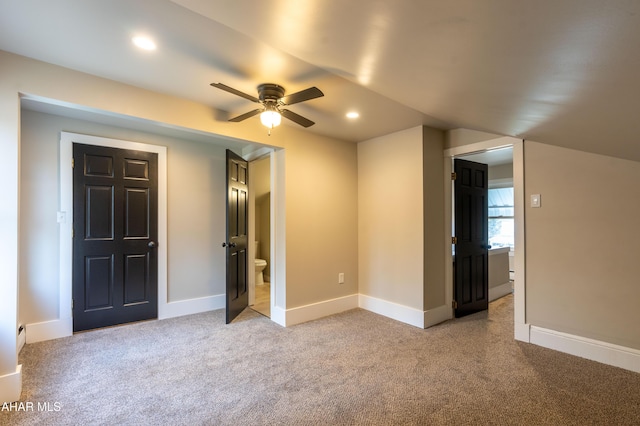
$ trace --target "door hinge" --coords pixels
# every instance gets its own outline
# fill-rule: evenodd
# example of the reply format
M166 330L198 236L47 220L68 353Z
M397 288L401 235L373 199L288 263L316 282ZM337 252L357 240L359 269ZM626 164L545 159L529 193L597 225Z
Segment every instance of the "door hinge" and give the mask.
M456 300L452 300L452 307L453 309L457 309L458 305Z
M457 237L453 236L451 239L451 243L455 245L456 243L457 245Z
M457 173L453 172L451 174L451 180L455 181L457 178Z
M72 158L72 163L71 161L72 165L71 163L72 166L72 170L75 166L75 159Z

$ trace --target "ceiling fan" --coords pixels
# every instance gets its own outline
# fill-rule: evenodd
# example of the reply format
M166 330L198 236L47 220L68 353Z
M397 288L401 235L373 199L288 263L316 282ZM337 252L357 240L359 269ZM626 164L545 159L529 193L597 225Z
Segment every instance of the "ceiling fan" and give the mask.
M257 88L258 94L257 98L221 83L211 83L212 86L254 102L261 104L261 107L228 120L232 122L239 122L254 116L260 113L262 124L271 129L280 124L282 116L306 128L315 124L314 122L302 116L282 107L291 105L324 96L323 92L317 88L313 87L285 96L285 90L282 86L271 83L260 84Z

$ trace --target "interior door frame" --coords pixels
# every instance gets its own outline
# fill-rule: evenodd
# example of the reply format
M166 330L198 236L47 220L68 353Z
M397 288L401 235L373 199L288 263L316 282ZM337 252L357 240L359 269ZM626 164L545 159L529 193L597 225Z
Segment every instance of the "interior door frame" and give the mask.
M72 229L73 221L73 171L72 167L73 153L73 143L150 152L158 154L158 244L157 248L158 264L158 319L167 318L168 290L167 265L167 147L161 146L68 132L61 132L60 139L60 204L58 214L60 251L59 276L60 284L59 317L67 335L73 335L72 300L72 277L73 255Z
M253 170L256 161L269 158L270 162L270 186L272 195L270 209L270 225L271 243L270 247L271 259L273 265L277 256L275 253L275 207L273 195L275 190L274 186L275 166L275 151L270 148L266 148L248 157L249 166L249 190L248 227L249 235L255 236L255 221L256 217L255 206L255 192L253 188L255 184L255 174ZM249 287L249 307L255 303L255 267L250 267L255 264L256 253L255 240L253 236L248 243L248 255L249 269L248 273ZM270 312L273 312L274 307L276 282L274 276L276 268L270 265Z
M451 246L453 203L453 183L451 179L454 157L505 147L513 146L514 195L515 225L515 255L514 260L515 264L514 295L514 327L516 340L529 342L529 329L526 323L526 303L525 226L524 166L524 140L511 137L499 137L494 139L444 150L445 196L445 232L447 237L445 243L445 301L448 306L452 306L454 296L453 269L453 259ZM453 307L451 316L453 319Z

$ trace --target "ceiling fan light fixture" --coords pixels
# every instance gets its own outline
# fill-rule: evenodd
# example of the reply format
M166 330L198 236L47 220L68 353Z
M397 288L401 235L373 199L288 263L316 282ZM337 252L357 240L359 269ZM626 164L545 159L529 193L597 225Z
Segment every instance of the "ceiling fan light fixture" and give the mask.
M279 125L280 125L282 117L281 114L274 105L268 105L268 103L265 107L266 109L260 115L261 123L265 126L271 129Z

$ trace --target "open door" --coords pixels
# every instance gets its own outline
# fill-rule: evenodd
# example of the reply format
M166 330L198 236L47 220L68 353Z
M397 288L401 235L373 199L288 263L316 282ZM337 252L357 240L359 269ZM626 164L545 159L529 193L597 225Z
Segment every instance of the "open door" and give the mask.
M248 162L228 149L226 153L227 163L227 194L226 205L227 209L226 226L226 241L222 244L226 249L226 323L228 324L240 314L248 305L247 266L248 238L247 234L248 224L247 214L248 206Z
M488 165L455 158L454 162L455 222L455 229L454 242L455 246L454 261L454 299L455 317L460 317L480 311L488 309L488 251L489 247L488 242Z

